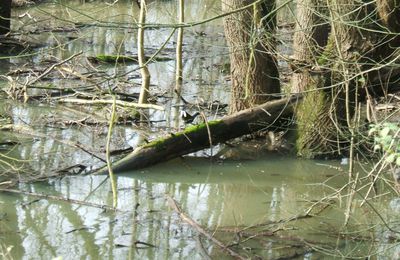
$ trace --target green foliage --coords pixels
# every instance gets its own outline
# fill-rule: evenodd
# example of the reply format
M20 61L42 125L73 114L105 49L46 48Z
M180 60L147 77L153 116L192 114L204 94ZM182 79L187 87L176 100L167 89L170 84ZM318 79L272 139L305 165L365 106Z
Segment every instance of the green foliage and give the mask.
M397 123L385 122L380 124L372 125L369 131L369 135L373 135L375 143L374 149L375 151L380 150L386 153L385 161L388 163L396 163L397 166L400 166L400 125Z

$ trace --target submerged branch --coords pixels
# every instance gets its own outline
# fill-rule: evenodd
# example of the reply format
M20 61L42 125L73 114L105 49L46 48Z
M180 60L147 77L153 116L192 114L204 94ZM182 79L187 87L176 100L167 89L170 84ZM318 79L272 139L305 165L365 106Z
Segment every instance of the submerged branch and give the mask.
M39 198L44 199L60 201L62 201L85 206L97 208L105 210L114 211L122 211L106 205L104 205L95 203L84 201L57 196L39 193L25 191L13 189L4 189L0 188L0 192L10 193L17 194L25 195Z
M73 98L62 98L57 100L60 102L67 103L83 104L96 105L110 104L113 104L113 100L103 100L105 99L97 100L89 100ZM147 109L164 110L164 108L160 106L152 104L140 104L118 100L116 100L116 105L124 107L138 108Z
M186 215L184 213L173 198L167 195L167 198L171 208L173 208L175 212L179 215L180 218L198 231L198 232L217 245L224 251L225 251L231 256L237 259L240 259L243 260L248 258L242 256L231 249L224 244L219 240L214 237L197 223L193 219Z

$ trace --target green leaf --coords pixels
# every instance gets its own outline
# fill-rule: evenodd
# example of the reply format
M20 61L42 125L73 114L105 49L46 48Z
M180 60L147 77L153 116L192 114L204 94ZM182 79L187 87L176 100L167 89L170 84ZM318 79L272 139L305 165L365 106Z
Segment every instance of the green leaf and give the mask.
M374 127L372 128L370 128L368 134L368 136L370 136L376 132L378 130Z
M396 165L399 166L400 166L400 156L398 156L396 160Z
M385 160L387 163L393 163L396 158L396 154L395 153L391 153L393 154L388 155ZM397 161L396 162L397 164Z
M390 130L390 128L388 127L383 128L380 132L380 136L382 137L385 137L389 134Z
M379 144L375 144L377 145L374 145L374 147L373 151L375 152L381 149L381 146Z

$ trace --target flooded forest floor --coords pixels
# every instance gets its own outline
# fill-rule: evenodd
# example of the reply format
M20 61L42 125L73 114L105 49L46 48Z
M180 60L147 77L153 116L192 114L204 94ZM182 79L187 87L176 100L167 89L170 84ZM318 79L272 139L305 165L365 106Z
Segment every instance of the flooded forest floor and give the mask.
M177 5L176 1L150 1L147 16L149 25L145 33L145 50L151 75L150 108L141 109L135 106L140 90L141 78L137 61L137 31L138 7L130 1L44 1L36 5L13 9L11 38L19 40L9 49L2 49L0 60L0 190L0 256L10 259L41 258L45 259L59 257L67 259L85 258L148 259L221 259L228 258L295 259L397 257L400 253L398 242L399 201L394 191L386 189L390 176L370 185L373 163L360 161L357 170L360 176L359 192L350 201L346 162L300 160L285 153L290 144L282 144L282 152L273 152L258 142L248 141L238 149L209 149L156 166L116 176L117 207L113 208L113 195L109 176L86 174L106 164L105 153L114 95L118 101L116 113L117 117L111 139L111 154L117 158L144 143L180 130L188 125L219 118L226 114L230 99L229 58L221 20L217 19L204 23L200 22L220 14L220 2L208 0L186 1L185 15L187 23L197 23L184 29L183 61L183 83L181 95L174 93ZM291 38L293 31L292 6L288 5L279 16L279 51L284 56L291 55ZM282 84L289 84L289 74L285 60L280 59ZM183 111L190 115L199 114L191 123L181 117Z

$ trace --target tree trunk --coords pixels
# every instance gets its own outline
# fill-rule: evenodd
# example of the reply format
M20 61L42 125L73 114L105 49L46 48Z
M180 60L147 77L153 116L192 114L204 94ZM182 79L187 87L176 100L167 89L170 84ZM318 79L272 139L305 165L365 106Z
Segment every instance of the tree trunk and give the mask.
M308 90L317 88L319 84L315 80L319 81L319 76L313 79L313 75L317 74L310 71L318 67L318 57L322 52L327 43L330 28L329 27L329 22L324 20L321 15L326 13L325 7L324 9L321 0L298 0L296 10L296 23L295 32L293 40L293 59L291 65L291 67L294 73L292 79L292 93L299 93Z
M10 32L10 27L11 9L11 0L1 0L0 7L0 35L4 35Z
M325 92L315 91L319 88L324 85L323 73L318 73L319 68L318 59L327 43L330 28L329 22L323 19L322 14L326 15L327 11L321 0L298 0L296 10L296 24L293 42L293 59L291 65L293 71L292 82L292 92L297 93L309 91L305 95L302 103L297 107L296 112L298 136L296 147L299 155L305 157L313 157L310 153L311 146L317 149L324 145L326 139L321 133L319 129L324 127L327 122L323 115L328 113L325 106L326 102Z
M331 23L331 33L326 47L323 54L319 56L318 65L327 69L330 73L325 73L324 83L319 85L325 89L309 95L313 98L305 98L303 106L302 118L298 120L307 126L299 132L298 144L298 152L305 157L337 156L348 150L349 146L358 126L354 116L358 108L360 100L360 93L371 87L376 88L373 82L380 82L379 87L389 88L391 77L385 76L384 71L390 68L390 61L396 59L394 55L395 50L393 47L397 40L395 35L382 31L382 27L377 25L377 21L381 21L382 25L387 27L387 31L396 31L396 24L390 17L379 19L378 15L397 13L400 6L389 10L381 10L372 4L366 5L359 1L353 0L335 0L329 2L329 12ZM377 1L379 7L391 6L392 0Z
M379 16L381 22L383 26L384 26L391 32L396 33L400 33L400 4L398 0L376 0L376 3Z
M270 0L257 4L251 5L255 0L222 0L222 12L227 12L250 5L250 7L240 12L235 13L224 18L224 25L225 35L230 51L231 73L232 86L231 91L231 103L230 114L273 99L272 94L280 93L280 85L277 61L274 55L275 51L275 41L272 35L276 26L275 1Z

